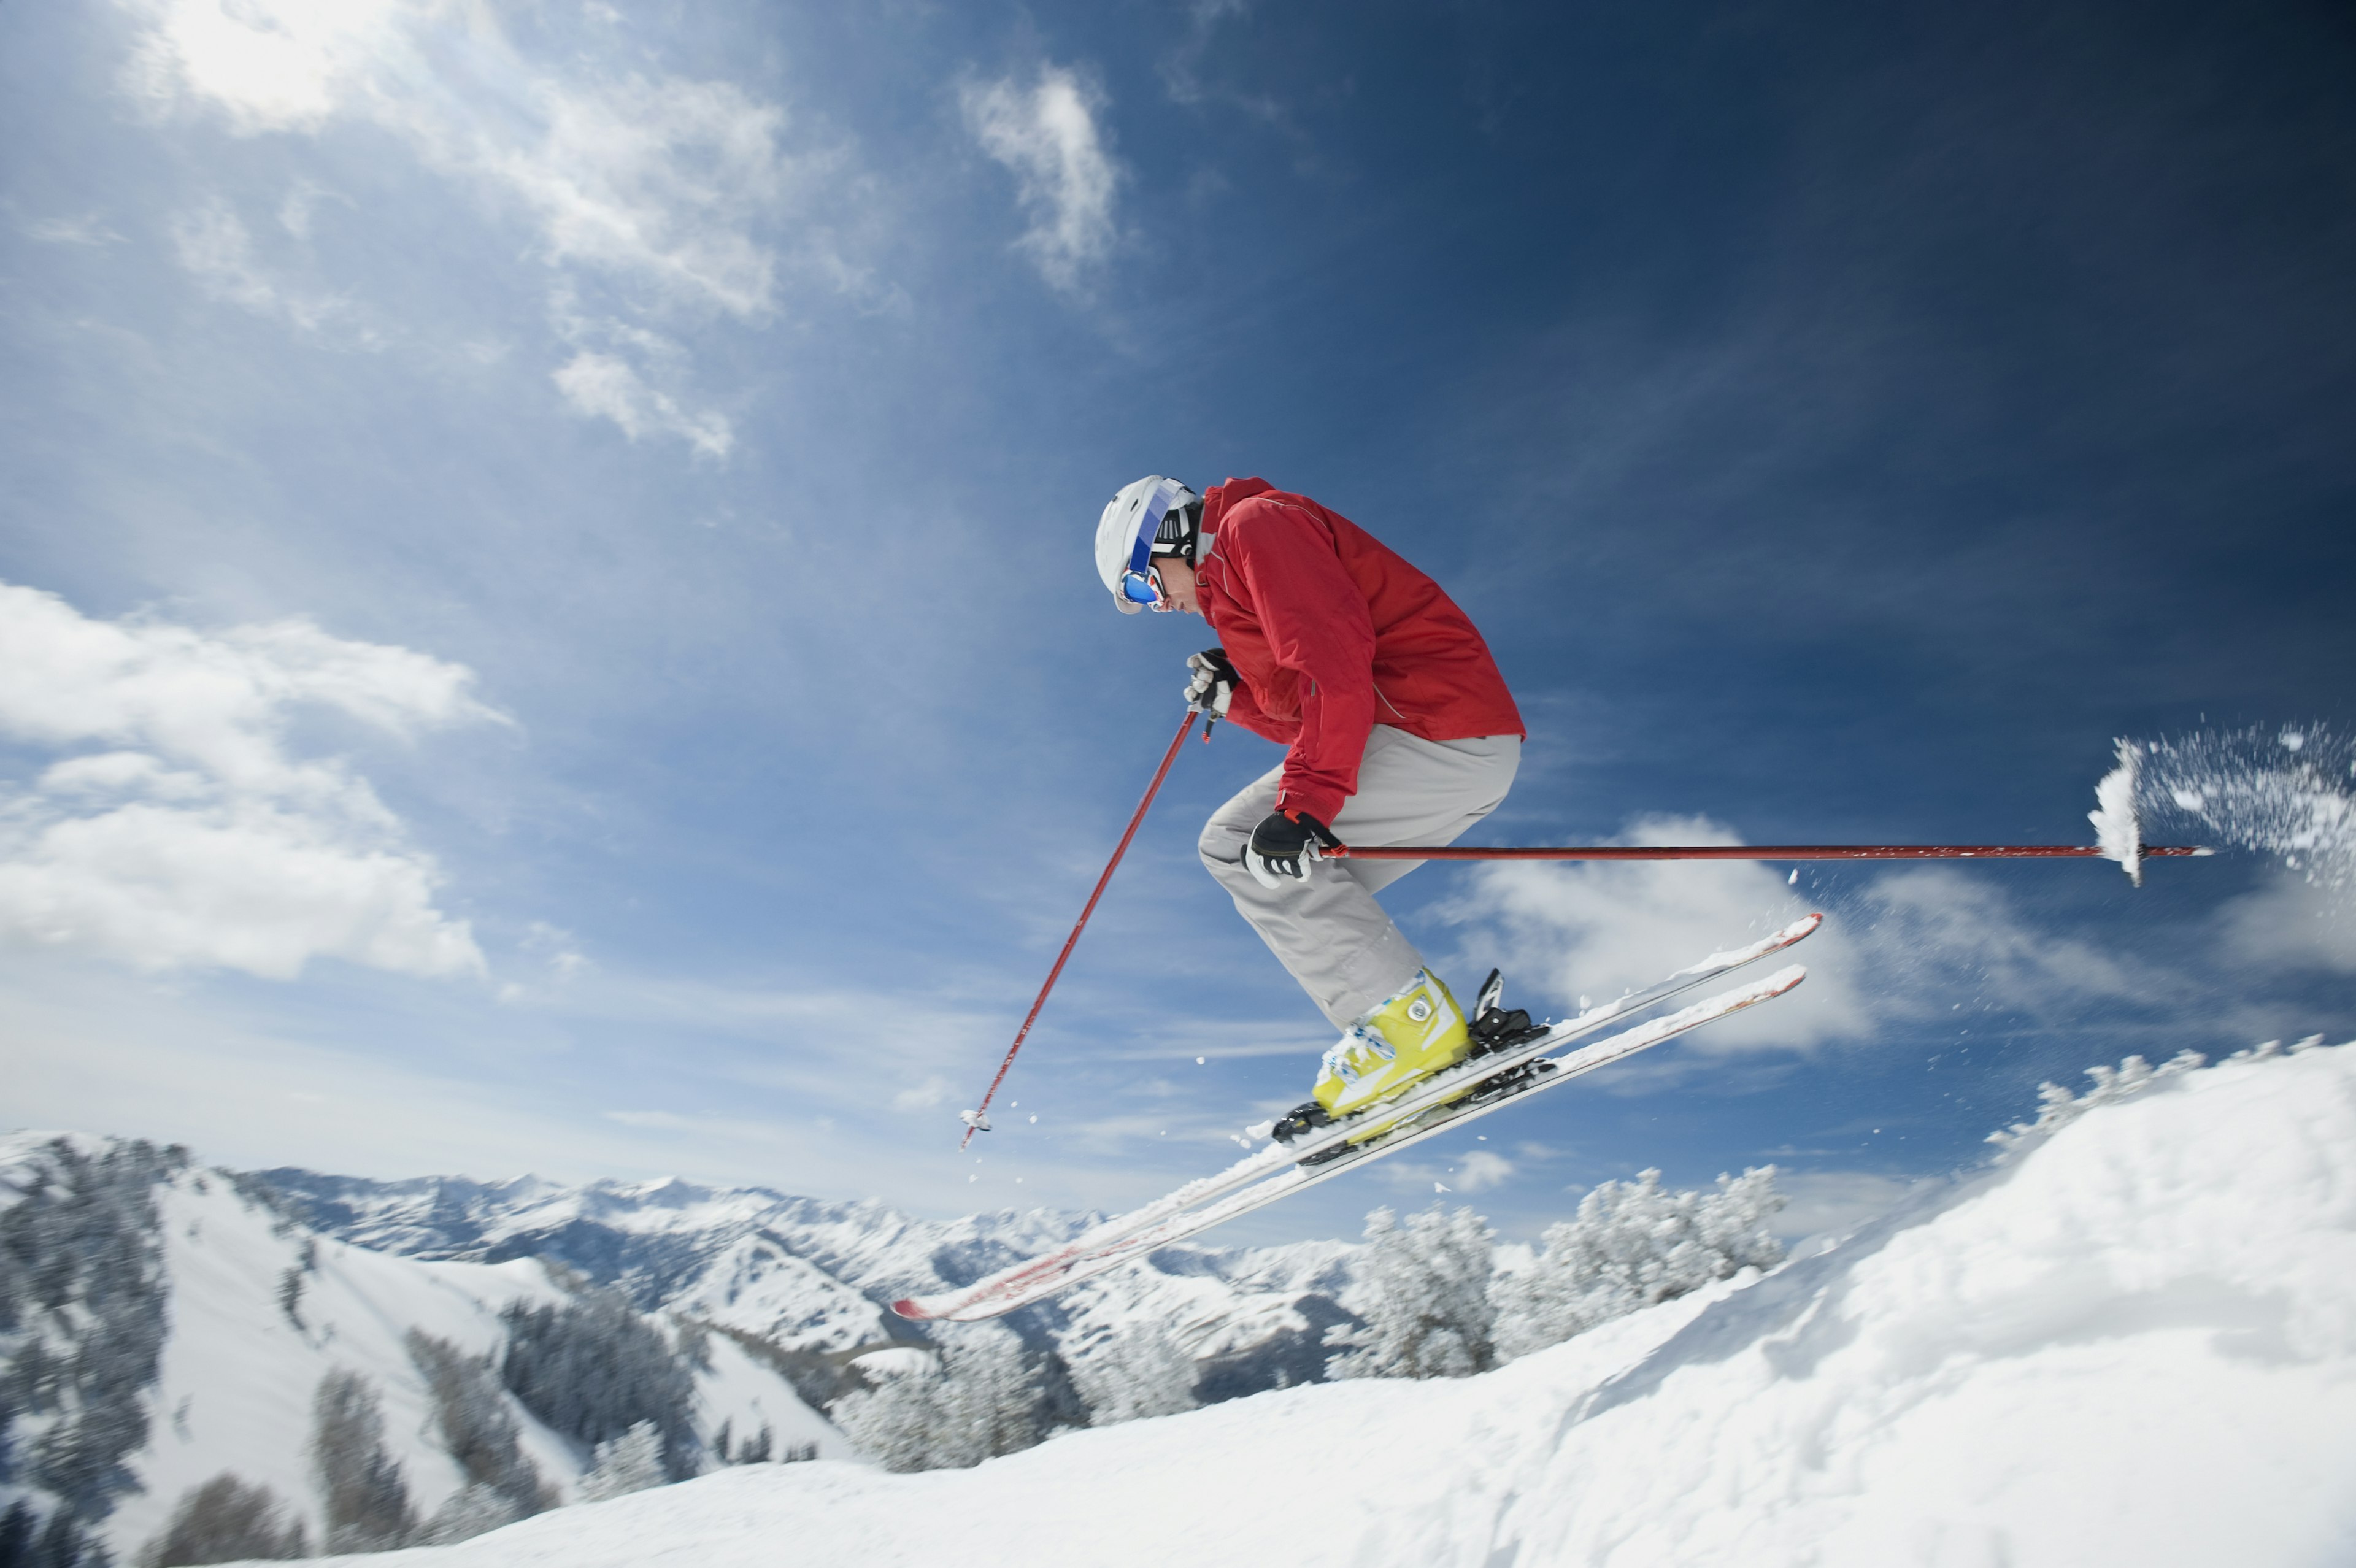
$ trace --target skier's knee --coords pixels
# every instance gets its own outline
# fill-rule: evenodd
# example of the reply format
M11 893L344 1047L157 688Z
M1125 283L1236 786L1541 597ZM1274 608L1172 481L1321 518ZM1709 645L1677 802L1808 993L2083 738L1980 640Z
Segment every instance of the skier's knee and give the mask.
M1230 874L1243 874L1242 853L1245 840L1215 821L1205 827L1198 839L1198 854L1206 869L1215 878L1224 881Z

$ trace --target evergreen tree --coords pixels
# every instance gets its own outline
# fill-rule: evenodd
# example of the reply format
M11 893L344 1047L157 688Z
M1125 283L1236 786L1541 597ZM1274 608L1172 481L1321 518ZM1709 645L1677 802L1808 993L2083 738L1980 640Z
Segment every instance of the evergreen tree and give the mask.
M616 1290L596 1288L562 1306L510 1305L502 1314L509 1335L499 1371L506 1388L545 1424L592 1448L650 1422L662 1435L665 1472L669 1479L686 1478L699 1468L700 1445L693 1421L694 1375L657 1329Z
M304 1271L298 1266L289 1265L281 1275L276 1299L283 1317L299 1332L308 1331L301 1316L300 1305L305 1287Z
M1774 1187L1774 1167L1748 1169L1740 1178L1719 1177L1715 1190L1663 1191L1658 1169L1643 1171L1634 1182L1604 1182L1584 1197L1574 1217L1546 1231L1542 1251L1529 1270L1496 1281L1499 1352L1509 1359L1560 1341L1601 1323L1681 1295L1751 1266L1772 1267L1783 1253L1766 1224L1787 1200Z
M624 1435L595 1445L591 1470L584 1480L580 1493L582 1501L597 1501L667 1484L668 1478L663 1463L663 1441L659 1428L649 1420L635 1424Z
M14 1341L9 1364L0 1371L0 1480L23 1480L60 1499L49 1524L102 1521L117 1496L137 1484L123 1460L147 1441L147 1390L155 1383L166 1328L166 1303L155 1187L187 1166L186 1150L134 1141L111 1144L93 1156L61 1137L43 1147L27 1190L0 1214L0 1334ZM41 1423L27 1442L12 1429L28 1416Z
M299 1558L308 1554L306 1534L301 1522L286 1520L279 1500L265 1485L249 1485L227 1471L187 1491L179 1500L165 1531L140 1552L140 1568L178 1568L182 1565Z
M54 1509L30 1548L26 1568L111 1568L111 1556L104 1547L81 1529L65 1508Z
M1040 1389L1035 1371L1026 1364L1021 1346L1011 1333L994 1327L969 1330L952 1338L934 1362L916 1370L885 1373L873 1389L856 1391L839 1399L830 1413L852 1442L888 1468L898 1471L969 1467L988 1458L1032 1446L1041 1439Z
M1194 1407L1196 1370L1194 1360L1158 1324L1141 1322L1128 1326L1070 1364L1071 1377L1087 1408L1090 1424L1099 1426L1176 1413Z
M1392 1211L1380 1208L1369 1215L1365 1238L1368 1245L1361 1271L1370 1289L1361 1325L1330 1329L1325 1342L1346 1351L1329 1360L1328 1371L1332 1377L1461 1377L1487 1370L1495 1360L1492 1338L1494 1315L1489 1297L1494 1235L1469 1208L1447 1213L1438 1205L1400 1225Z
M462 1522L480 1525L472 1534L544 1510L556 1501L535 1467L520 1450L517 1424L510 1413L490 1357L467 1357L456 1345L412 1328L405 1338L406 1349L426 1381L434 1404L435 1435L466 1477L466 1487L428 1529L436 1541L466 1539L452 1532ZM483 1492L505 1501L503 1510L469 1493Z
M445 1544L469 1540L525 1517L524 1510L505 1492L484 1483L469 1482L457 1491L413 1534L412 1543L422 1545Z
M337 1368L324 1376L315 1394L311 1457L327 1527L326 1549L332 1553L390 1550L404 1544L415 1531L415 1520L403 1473L384 1447L380 1401L372 1387L359 1373Z

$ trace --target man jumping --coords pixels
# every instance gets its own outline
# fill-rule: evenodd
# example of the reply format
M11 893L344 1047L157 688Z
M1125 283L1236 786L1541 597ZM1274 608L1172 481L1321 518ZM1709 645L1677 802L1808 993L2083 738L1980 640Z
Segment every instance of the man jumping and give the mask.
M1479 1042L1452 996L1373 897L1421 861L1320 859L1334 845L1447 844L1501 805L1515 774L1526 726L1484 642L1468 618L1431 580L1337 512L1256 478L1231 479L1200 496L1178 481L1153 475L1123 488L1103 512L1096 539L1097 569L1120 613L1179 611L1205 617L1221 645L1189 657L1189 706L1290 747L1283 762L1215 812L1200 837L1200 855L1243 915L1343 1035L1323 1057L1311 1100L1276 1126L1280 1139L1348 1115L1467 1057Z

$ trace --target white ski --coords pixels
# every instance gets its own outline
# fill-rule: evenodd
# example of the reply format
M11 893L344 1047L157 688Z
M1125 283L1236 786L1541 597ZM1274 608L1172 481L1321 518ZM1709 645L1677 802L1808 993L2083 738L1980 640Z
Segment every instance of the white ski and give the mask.
M895 1301L893 1309L902 1317L967 1322L1000 1316L1058 1293L1071 1285L1323 1182L1543 1090L1618 1061L1691 1029L1788 992L1804 978L1805 969L1796 964L1748 986L1718 996L1551 1061L1557 1067L1496 1097L1436 1108L1412 1125L1394 1129L1347 1156L1322 1165L1293 1167L1213 1203L1167 1215L1095 1248L1056 1250L958 1291Z
M962 1289L894 1302L894 1311L905 1317L966 1320L1000 1315L1055 1293L1076 1281L1359 1166L1543 1087L1584 1073L1789 989L1805 974L1796 966L1577 1051L1563 1048L1621 1019L1801 941L1821 925L1822 916L1813 914L1747 947L1716 955L1636 993L1590 1010L1519 1049L1479 1058L1425 1081L1398 1098L1290 1145L1271 1144L1214 1177L1202 1179L1140 1209L1105 1221L1072 1241ZM1526 1078L1503 1093L1467 1095L1467 1091L1526 1070ZM1389 1127L1355 1148L1341 1147L1381 1122Z

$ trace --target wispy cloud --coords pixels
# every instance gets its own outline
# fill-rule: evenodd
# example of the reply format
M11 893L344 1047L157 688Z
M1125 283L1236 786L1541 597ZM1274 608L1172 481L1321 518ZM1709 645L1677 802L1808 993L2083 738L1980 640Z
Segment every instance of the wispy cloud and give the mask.
M1203 101L1206 94L1198 71L1219 23L1226 17L1245 16L1250 9L1250 0L1196 0L1187 7L1187 29L1181 42L1162 63L1161 69L1169 97L1175 102L1192 104Z
M633 442L649 434L670 434L687 440L699 454L724 459L734 444L733 427L725 416L711 411L697 412L683 409L673 397L650 386L633 366L618 356L584 349L551 375L568 405L582 415L609 419Z
M1965 997L2027 1013L2105 1003L2155 1004L2181 990L2169 976L2083 942L2054 936L2025 921L2000 890L1959 870L1938 868L1893 871L1852 895L1797 955L1810 970L1807 983L1787 998L1695 1035L1692 1050L1705 1054L1764 1047L1802 1047L1871 1038L1882 1027L1942 1017ZM1536 989L1565 1008L1609 999L1748 933L1763 933L1807 911L1780 869L1749 862L1683 861L1494 866L1475 876L1472 892L1447 906L1448 918L1478 930L1502 955L1509 981ZM1622 840L1640 844L1731 844L1740 839L1708 819L1656 817L1636 821Z
M0 938L45 949L80 950L150 971L223 968L288 979L321 955L421 976L479 974L485 963L466 922L443 914L434 901L441 875L433 859L407 843L403 826L346 761L294 755L286 733L294 709L324 706L399 737L466 722L505 721L471 695L472 672L412 650L339 639L302 620L243 626L210 635L152 619L94 620L49 592L0 583L0 734L61 756L31 784L0 784Z
M2356 913L2346 892L2294 873L2281 871L2254 891L2232 900L2221 912L2225 950L2240 960L2270 970L2318 970L2336 974L2356 974Z
M95 212L73 218L55 218L32 221L21 226L21 230L27 237L44 244L100 248L121 242L123 236L115 231Z
M155 114L212 113L240 135L314 135L340 123L362 123L391 134L427 167L461 183L533 229L539 258L555 275L551 302L557 332L579 351L556 382L572 408L617 423L628 435L671 434L709 457L728 452L727 421L685 411L636 347L632 328L669 313L764 324L780 309L780 279L789 274L862 303L887 294L838 247L830 226L805 220L819 191L843 167L839 149L815 144L787 152L786 110L727 82L599 69L578 53L553 63L529 54L507 36L494 9L469 0L359 0L332 6L286 0L123 0L143 24L128 89ZM217 211L189 220L182 259L226 297L256 311L286 304ZM301 239L313 193L297 192L281 216ZM601 292L595 312L579 307L594 282Z
M1018 200L1032 224L1018 242L1053 287L1068 292L1079 290L1087 273L1108 259L1118 238L1116 206L1124 171L1109 151L1097 116L1109 102L1091 79L1070 68L1045 63L1027 89L1012 77L967 86L960 98L968 127L986 153L1016 176Z
M182 266L208 293L259 315L281 320L303 334L317 335L335 325L345 328L339 337L364 348L382 347L383 335L359 320L353 302L345 295L319 291L266 267L258 259L251 231L226 204L213 200L178 217L170 227L175 251Z

